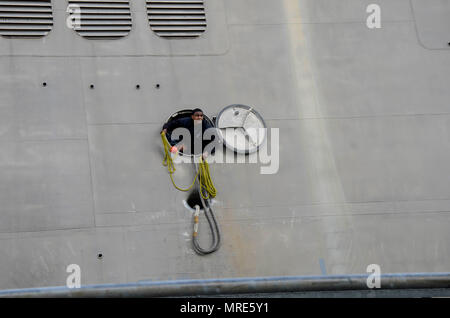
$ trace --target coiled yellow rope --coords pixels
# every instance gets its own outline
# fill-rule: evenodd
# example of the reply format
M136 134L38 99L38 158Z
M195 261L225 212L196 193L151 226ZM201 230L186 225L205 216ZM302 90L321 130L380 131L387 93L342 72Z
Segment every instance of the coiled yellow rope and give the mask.
M212 181L209 170L209 165L205 159L200 158L199 171L199 178L200 188L205 190L206 191L208 195L206 196L203 195L203 191L200 191L201 195L202 195L203 199L215 198L217 194L217 191Z
M168 167L169 174L173 184L175 188L181 191L186 192L191 190L196 182L197 178L199 178L200 188L205 190L207 192L207 196L203 196L203 191L200 191L203 198L206 199L213 198L217 195L217 191L213 184L210 174L209 169L209 165L206 160L200 158L199 169L196 175L192 184L186 189L181 188L176 185L173 179L173 174L176 170L173 161L173 159L170 154L171 146L164 132L161 132L161 136L165 154L163 165Z

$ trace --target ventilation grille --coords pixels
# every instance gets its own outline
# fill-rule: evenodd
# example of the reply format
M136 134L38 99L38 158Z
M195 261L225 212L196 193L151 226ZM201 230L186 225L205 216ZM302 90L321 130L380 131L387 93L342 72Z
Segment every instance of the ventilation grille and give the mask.
M147 2L147 12L151 29L159 36L166 38L194 38L200 36L206 29L206 18L204 2L203 0L151 0Z
M92 1L88 0L74 1L69 0L69 4L72 9L70 13L75 31L82 36L91 39L116 39L128 35L132 27L132 21L129 1ZM79 8L79 14L77 17L77 9Z
M18 0L14 1L0 1L0 35L8 37L42 37L46 35L51 31L53 23L52 9L51 0L22 1Z

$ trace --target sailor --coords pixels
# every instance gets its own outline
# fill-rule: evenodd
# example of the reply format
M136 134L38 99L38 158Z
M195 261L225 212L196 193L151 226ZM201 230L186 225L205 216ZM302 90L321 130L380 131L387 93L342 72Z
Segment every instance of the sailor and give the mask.
M204 150L206 145L212 141L203 138L206 130L214 127L204 118L203 111L199 108L192 110L191 116L170 121L164 124L162 131L166 134L169 143L173 146L171 151L175 152L177 151L181 151L186 154L198 154L202 153L204 158L209 154ZM191 137L191 143L182 140L172 139L171 134L178 128L184 128L188 130Z

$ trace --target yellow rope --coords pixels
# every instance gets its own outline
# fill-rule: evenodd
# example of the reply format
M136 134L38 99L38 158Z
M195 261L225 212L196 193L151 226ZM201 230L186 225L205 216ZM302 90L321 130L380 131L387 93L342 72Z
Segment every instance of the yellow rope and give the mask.
M186 192L192 189L198 177L199 178L200 188L205 190L209 194L206 196L203 195L203 191L200 191L203 198L206 199L213 198L217 195L217 191L212 182L209 170L209 166L206 160L200 159L199 169L195 177L193 182L189 188L185 189L178 187L175 183L173 179L173 174L176 170L173 162L173 158L171 157L170 152L171 146L164 132L161 132L161 136L164 149L165 153L165 156L163 161L163 165L168 167L169 174L173 184L175 188L181 191Z
M209 170L209 165L206 160L207 159L203 160L200 157L199 171L200 175L199 180L200 184L200 188L205 190L208 193L207 197L203 195L203 191L200 191L201 195L202 195L203 199L207 199L216 197L217 193L217 191L211 179L210 173Z
M170 177L175 188L179 190L180 191L186 192L192 189L198 176L198 172L196 175L192 184L186 189L181 188L176 185L173 179L173 173L176 171L175 166L173 162L173 159L170 154L171 145L170 145L164 132L161 132L161 136L164 149L165 153L165 156L163 161L163 165L168 167L168 172L169 170Z

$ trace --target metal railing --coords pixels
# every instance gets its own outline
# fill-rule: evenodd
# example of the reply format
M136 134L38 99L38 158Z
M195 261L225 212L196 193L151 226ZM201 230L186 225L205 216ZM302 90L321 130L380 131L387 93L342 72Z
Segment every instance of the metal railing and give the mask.
M368 274L363 275L323 276L268 277L254 278L241 278L198 280L181 280L154 282L143 282L124 284L94 285L86 286L76 289L70 289L66 287L49 287L0 291L0 297L178 297L201 296L210 296L255 294L262 295L267 294L335 291L365 291L370 290L367 284ZM380 276L381 282L380 290L431 289L443 289L450 288L450 273L407 273L405 274L385 274Z

